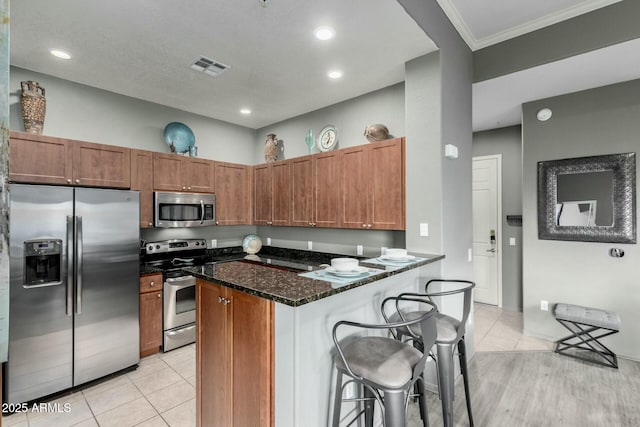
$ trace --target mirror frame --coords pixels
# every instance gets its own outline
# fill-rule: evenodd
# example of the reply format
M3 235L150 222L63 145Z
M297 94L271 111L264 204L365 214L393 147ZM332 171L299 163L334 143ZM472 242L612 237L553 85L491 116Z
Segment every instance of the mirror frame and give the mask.
M544 240L587 241L592 242L623 243L636 243L636 203L635 198L636 188L635 184L636 178L635 153L616 154L546 161L538 162L538 238ZM596 172L613 171L613 225L588 227L582 226L558 226L556 218L557 188L557 178L559 174L566 174Z

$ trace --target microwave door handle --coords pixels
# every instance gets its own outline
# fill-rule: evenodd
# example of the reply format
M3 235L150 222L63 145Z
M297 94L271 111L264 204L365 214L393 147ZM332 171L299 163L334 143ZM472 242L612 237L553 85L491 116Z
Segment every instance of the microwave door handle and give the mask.
M200 224L203 224L204 222L205 211L204 202L203 200L200 200L201 208L201 219Z
M76 252L77 261L76 266L77 264L76 272L77 270L76 281L76 314L82 314L82 299L83 285L82 281L83 265L83 237L82 216L77 216L76 233L76 243L77 247Z
M72 316L73 312L73 299L74 277L73 267L74 249L73 235L74 233L74 216L67 216L66 243L66 250L67 248L66 257L67 278L66 287L66 316Z

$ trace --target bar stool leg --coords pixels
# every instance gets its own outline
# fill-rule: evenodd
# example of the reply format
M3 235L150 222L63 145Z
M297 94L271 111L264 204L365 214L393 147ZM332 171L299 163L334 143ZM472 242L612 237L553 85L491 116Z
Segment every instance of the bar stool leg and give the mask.
M419 407L420 411L420 415L423 422L423 427L428 427L429 425L427 405L427 400L424 381L421 377L416 383L417 388L418 392Z
M375 402L373 392L367 387L363 385L364 392L364 396L366 400L364 401L365 419L365 427L373 427L374 411Z
M454 383L453 347L451 344L436 344L437 351L438 367L439 374L438 378L439 382L439 389L442 408L442 412L444 427L449 427L453 426L453 413Z
M466 345L463 338L459 341L458 346L459 356L461 373L463 378L465 394L466 403L470 427L474 427L471 405L470 400L470 396L468 374L467 362L466 353Z
M336 384L334 402L333 420L332 427L339 427L342 398L342 378L343 374L339 371L337 371Z
M405 402L405 393L404 389L399 391L384 391L384 407L385 405L384 416L385 420L384 427L406 427Z

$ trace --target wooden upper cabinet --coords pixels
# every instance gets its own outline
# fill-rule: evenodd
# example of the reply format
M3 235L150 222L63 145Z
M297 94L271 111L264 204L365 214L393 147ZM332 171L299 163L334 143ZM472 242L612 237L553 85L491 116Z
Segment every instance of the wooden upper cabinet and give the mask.
M140 191L140 227L143 228L153 227L153 152L141 150L131 149L131 189Z
M73 144L73 180L76 185L99 187L130 188L130 149L128 148L78 141Z
M13 182L42 183L70 185L73 177L72 166L73 151L72 146L73 141L61 138L48 137L20 132L11 132L9 144L9 180Z
M314 201L314 212L313 227L328 227L335 228L340 226L340 215L342 203L340 195L341 183L342 179L341 174L341 170L348 167L341 167L341 159L339 153L343 150L321 153L313 156L314 160L313 171Z
M405 145L404 138L397 138L370 144L370 164L372 175L370 180L369 201L370 210L368 222L374 229L405 230Z
M342 205L340 219L340 227L349 228L400 230L405 229L405 187L404 182L405 170L404 147L404 138L397 138L339 150L343 166L341 170L342 182Z
M159 191L164 191L214 193L214 161L206 159L193 158L164 153L154 153L154 190Z
M20 182L119 188L130 188L130 148L92 143L18 132L10 132L10 169L9 180L15 182Z
M291 207L291 162L287 160L266 164L258 165L253 168L253 190L254 224L261 225L290 225Z
M313 170L314 156L309 155L303 157L295 158L290 160L291 166L291 180L290 184L292 200L291 205L291 225L296 226L312 226L314 215L314 177Z
M216 225L246 225L251 224L252 211L251 207L252 201L252 166L216 161L215 166L216 200Z

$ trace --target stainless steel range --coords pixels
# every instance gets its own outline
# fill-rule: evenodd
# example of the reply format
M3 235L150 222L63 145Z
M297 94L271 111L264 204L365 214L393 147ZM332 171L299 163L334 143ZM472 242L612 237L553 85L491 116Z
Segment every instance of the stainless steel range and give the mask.
M206 241L202 239L187 239L183 240L170 240L145 243L145 265L163 270L163 351L168 351L195 342L195 278L182 271L182 267L201 265L211 260L206 254Z

